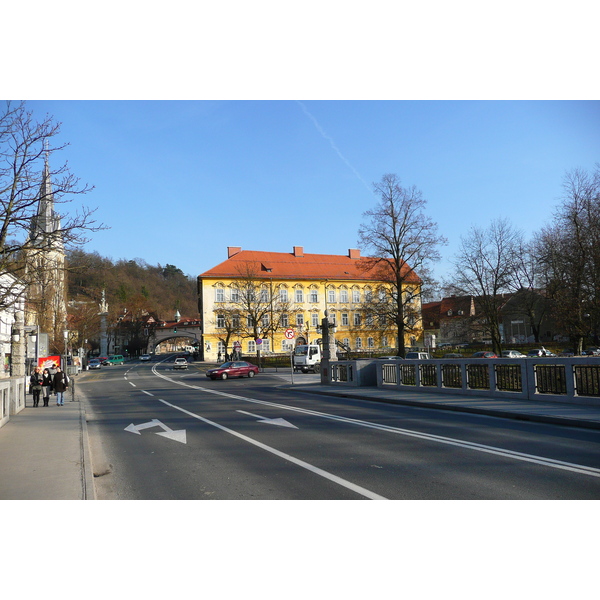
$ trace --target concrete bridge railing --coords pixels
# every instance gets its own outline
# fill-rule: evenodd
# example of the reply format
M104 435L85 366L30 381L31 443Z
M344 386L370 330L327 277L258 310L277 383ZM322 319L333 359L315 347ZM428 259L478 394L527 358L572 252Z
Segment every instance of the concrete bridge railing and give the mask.
M559 358L494 359L373 360L340 361L322 364L322 381L330 385L358 386L375 386L382 388L421 392L432 392L470 396L538 400L553 402L584 404L600 406L600 357L579 357Z

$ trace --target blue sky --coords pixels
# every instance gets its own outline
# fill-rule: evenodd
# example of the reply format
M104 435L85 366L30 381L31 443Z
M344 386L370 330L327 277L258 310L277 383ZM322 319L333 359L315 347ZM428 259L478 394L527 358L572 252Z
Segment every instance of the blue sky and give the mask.
M448 276L449 262L470 225L487 226L493 218L507 217L528 235L549 221L561 195L561 182L566 171L578 167L591 170L600 159L600 101L349 101L243 101L90 101L28 101L28 105L40 118L49 113L62 123L60 140L71 145L59 155L82 181L96 186L92 192L76 200L97 209L96 218L111 228L94 234L85 248L116 260L141 258L150 264L173 264L193 277L225 260L228 244L248 249L287 252L299 244L309 253L344 254L357 244L357 232L364 211L377 204L371 185L386 173L397 173L405 186L416 185L428 201L427 210L449 242L435 271L439 277Z

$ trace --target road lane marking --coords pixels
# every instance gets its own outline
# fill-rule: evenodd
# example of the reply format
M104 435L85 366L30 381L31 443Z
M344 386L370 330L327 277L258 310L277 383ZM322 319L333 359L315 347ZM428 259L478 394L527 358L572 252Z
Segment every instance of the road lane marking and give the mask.
M256 418L261 423L274 425L286 427L290 428L299 429L296 426L281 418L269 418L258 415L241 410L237 410L237 412L251 416Z
M189 411L159 398L159 401L168 406L175 409L238 438L288 461L301 467L315 474L331 481L369 499L376 500L386 500L387 498L335 475L297 458L253 439Z
M159 377L179 385L216 395L291 411L361 426L433 442L456 446L476 451L500 456L562 470L569 471L594 477L600 478L600 469L538 456L507 450L500 448L431 434L354 419L302 408L279 404L232 394L199 386L190 385L183 382L173 380L159 373L153 367L153 372Z

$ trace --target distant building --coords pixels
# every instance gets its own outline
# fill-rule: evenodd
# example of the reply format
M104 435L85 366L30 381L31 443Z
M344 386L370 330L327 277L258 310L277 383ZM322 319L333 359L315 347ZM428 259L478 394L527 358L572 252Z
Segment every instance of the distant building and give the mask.
M243 250L239 247L229 247L227 260L198 276L199 311L202 317L204 360L215 360L239 348L242 355L255 355L259 349L263 353L287 353L297 344L315 343L322 337L319 328L327 310L329 321L336 326L335 338L342 349L356 353L389 351L397 347L396 330L393 322L373 313L374 302L390 285L368 267L368 259L360 256L360 250L350 249L346 255L307 254L301 246L295 246L291 253ZM415 345L422 336L420 296L421 280L413 272L402 292L409 294L413 312L408 319L413 327L406 334L405 345Z

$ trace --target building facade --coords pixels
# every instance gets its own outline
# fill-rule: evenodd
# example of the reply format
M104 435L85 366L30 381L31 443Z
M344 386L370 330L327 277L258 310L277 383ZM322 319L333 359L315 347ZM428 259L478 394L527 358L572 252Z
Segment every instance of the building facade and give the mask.
M202 341L203 359L209 361L219 360L236 350L246 356L269 353L289 353L296 344L316 343L321 339L320 324L326 313L334 326L338 348L354 354L388 352L397 348L395 323L380 311L386 297L391 297L390 284L382 280L367 258L360 257L360 250L350 249L346 255L305 254L303 247L295 246L291 253L245 251L238 247L229 247L227 260L197 277L199 309L202 319ZM405 345L416 345L422 337L420 302L420 280L414 273L403 291L410 295L412 312L408 319L410 327L405 336Z

